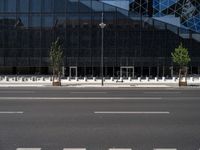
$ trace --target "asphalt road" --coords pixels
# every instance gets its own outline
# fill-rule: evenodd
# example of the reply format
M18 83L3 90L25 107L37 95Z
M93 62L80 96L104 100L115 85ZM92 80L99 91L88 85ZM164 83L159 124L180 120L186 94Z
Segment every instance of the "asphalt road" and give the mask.
M0 150L15 150L18 148L41 148L41 150L62 150L65 148L85 148L88 150L107 150L110 148L130 148L133 150L152 150L155 148L175 148L178 150L199 150L200 146L200 89L196 88L165 88L161 89L157 88L152 89L150 88L113 88L49 88L0 88Z

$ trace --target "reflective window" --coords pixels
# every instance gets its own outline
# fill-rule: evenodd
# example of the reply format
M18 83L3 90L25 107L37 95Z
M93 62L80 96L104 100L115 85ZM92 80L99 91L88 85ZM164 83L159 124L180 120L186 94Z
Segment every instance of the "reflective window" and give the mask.
M51 27L52 29L53 25L53 15L46 15L42 16L42 26L45 27Z
M57 27L61 27L65 28L66 26L66 16L64 15L56 15L55 17L56 21L56 25Z
M3 12L4 10L4 0L0 0L0 12Z
M116 9L117 8L110 5L104 4L104 11L109 11L107 12L111 11L115 11Z
M73 14L70 14L69 16L70 22L70 26L72 26L72 28L77 28L79 25L79 14L77 13Z
M66 12L66 0L59 0L59 2L56 1L58 0L55 0L54 4L54 8L55 12Z
M82 12L90 12L91 10L91 0L80 0L79 7L79 11Z
M16 0L6 0L5 3L5 11L8 12L15 12L16 10Z
M53 10L53 0L44 0L43 3L43 7L42 11L45 12L52 12Z
M3 22L4 24L7 28L12 27L16 24L16 17L12 15L4 15L4 19Z
M80 18L80 22L79 20L81 28L88 29L89 26L90 28L91 24L91 13L80 13L79 18Z
M41 10L41 0L30 0L30 11L33 12L40 12Z
M20 15L18 19L18 24L22 27L28 27L28 15Z
M67 0L67 11L70 12L78 12L78 0Z
M30 27L40 27L41 25L41 16L39 15L32 15L30 18Z
M103 3L96 1L92 1L92 8L93 10L102 12L103 8Z
M19 11L22 12L28 12L29 10L29 0L19 0Z

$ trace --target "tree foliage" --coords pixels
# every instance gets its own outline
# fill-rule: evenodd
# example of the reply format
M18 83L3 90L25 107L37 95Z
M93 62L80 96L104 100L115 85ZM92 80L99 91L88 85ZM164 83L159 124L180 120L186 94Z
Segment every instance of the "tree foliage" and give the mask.
M55 74L59 74L61 70L61 68L63 61L63 51L61 47L61 45L59 41L59 38L56 38L58 39L54 42L52 44L50 51L50 57L51 67L53 68L53 72L54 76Z
M179 65L180 67L187 66L190 61L191 61L190 57L188 53L188 49L183 47L182 43L180 43L180 44L177 49L176 47L175 50L172 54L171 52L173 62Z

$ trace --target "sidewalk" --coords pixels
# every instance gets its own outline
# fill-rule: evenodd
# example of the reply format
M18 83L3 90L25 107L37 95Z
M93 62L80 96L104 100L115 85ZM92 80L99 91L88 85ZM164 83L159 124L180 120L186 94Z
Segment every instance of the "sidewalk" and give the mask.
M103 87L120 88L124 87L129 88L140 88L144 87L149 88L161 88L178 87L178 79L175 78L169 79L162 78L158 79L159 78L151 79L147 78L143 79L140 78L136 79L130 79L132 78L125 79L119 78L121 79L116 79L112 78L104 80L104 86L101 86L101 79L92 78L88 79L87 78L77 79L79 78L72 79L66 78L68 79L62 79L61 84L62 82L62 87L73 87L77 88L92 87ZM0 87L52 87L52 84L51 77L15 77L11 76L13 77L7 77L1 78L0 83ZM191 85L198 87L200 86L200 78L189 78L188 81L188 87L191 87Z
M104 85L102 86L100 81L91 82L85 81L87 82L73 81L62 81L62 87L72 87L76 88L93 87L102 87L119 88L125 87L128 88L132 88L136 87L140 88L141 87L157 88L174 87L178 87L178 83L144 83L146 82L138 83L130 82L118 83L104 82ZM32 82L28 81L30 82L0 82L0 87L52 87L52 83L51 81L37 82Z

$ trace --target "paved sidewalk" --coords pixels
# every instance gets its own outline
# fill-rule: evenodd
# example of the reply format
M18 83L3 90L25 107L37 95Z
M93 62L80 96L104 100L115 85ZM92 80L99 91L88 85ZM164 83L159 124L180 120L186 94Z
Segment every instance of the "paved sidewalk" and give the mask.
M99 88L101 87L120 88L124 87L128 88L132 88L136 87L140 88L141 87L157 88L174 87L178 87L178 84L176 83L104 83L104 86L102 86L100 82L98 83L89 83L69 82L62 82L62 86L60 87L71 87L78 88L91 87L95 87ZM18 82L0 82L0 87L52 87L52 83L50 82L26 82L22 83Z
M161 88L178 87L178 80L167 79L163 80L162 79L158 80L152 80L154 79L148 80L144 80L146 79L140 80L135 79L133 80L127 80L129 79L123 80L110 80L108 79L104 81L104 85L103 87L120 88L122 87L133 88L140 88L144 87L149 88ZM17 81L13 79L7 80L1 80L0 83L0 87L52 87L52 82L51 80L47 78L48 79L41 78L43 79L32 80L28 79L18 80ZM96 80L98 79L92 80L94 79L89 79L85 80L85 79L74 80L62 79L62 87L72 87L76 88L93 87L102 87L101 84L101 80L100 79ZM188 87L200 87L200 80L188 80Z

